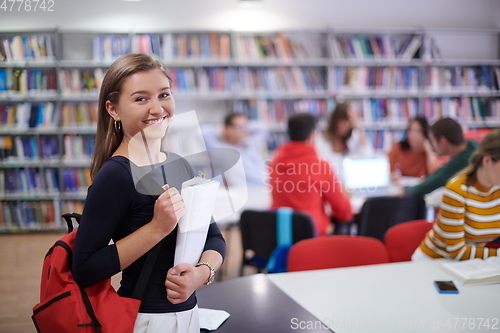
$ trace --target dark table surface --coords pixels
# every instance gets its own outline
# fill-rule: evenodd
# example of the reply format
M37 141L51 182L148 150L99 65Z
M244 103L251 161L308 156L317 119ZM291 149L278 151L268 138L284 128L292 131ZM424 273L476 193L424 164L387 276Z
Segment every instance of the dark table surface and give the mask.
M224 310L230 313L230 317L214 332L221 333L227 332L236 333L251 333L307 332L332 332L321 324L321 322L283 292L270 281L265 274L257 274L248 276L231 279L200 288L197 292L198 306L202 308L207 308Z

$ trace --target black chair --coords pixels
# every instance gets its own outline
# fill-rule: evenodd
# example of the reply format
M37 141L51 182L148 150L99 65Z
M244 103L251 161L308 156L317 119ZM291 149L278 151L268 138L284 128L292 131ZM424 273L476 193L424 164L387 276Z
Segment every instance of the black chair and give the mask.
M422 196L410 195L399 197L378 197L368 198L363 205L361 211L359 221L359 235L373 237L383 241L386 231L393 226L404 222L421 219L425 219L426 215L426 207L425 202Z
M256 268L259 273L263 271L270 257L272 252L277 247L276 216L276 211L271 210L265 211L246 210L242 212L240 219L240 224L243 252L242 264L240 270L240 276L243 276L243 270L245 266L252 266ZM294 243L304 239L315 237L315 232L312 220L308 215L298 212L293 212L292 218L293 230L292 239ZM248 250L252 251L252 255L247 255Z

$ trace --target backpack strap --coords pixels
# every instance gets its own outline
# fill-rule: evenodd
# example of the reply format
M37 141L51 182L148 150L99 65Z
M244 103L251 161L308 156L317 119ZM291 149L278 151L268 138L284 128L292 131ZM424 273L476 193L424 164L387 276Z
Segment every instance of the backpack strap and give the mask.
M286 259L289 249L293 243L293 236L292 223L293 209L286 207L281 207L277 209L276 215L277 219L276 222L277 244L276 248L273 251L266 266L267 271L271 273L282 272L286 271Z
M74 229L73 218L78 224L80 223L81 215L81 214L76 213L72 212L74 213L69 214L71 213L62 214L62 216L66 223L68 228L68 233L72 232Z
M142 270L135 287L132 296L132 298L141 300L153 269L154 264L157 258L160 251L161 246L161 242L153 247L149 252Z
M293 242L292 229L292 220L293 210L288 207L280 207L277 211L277 246L291 246Z

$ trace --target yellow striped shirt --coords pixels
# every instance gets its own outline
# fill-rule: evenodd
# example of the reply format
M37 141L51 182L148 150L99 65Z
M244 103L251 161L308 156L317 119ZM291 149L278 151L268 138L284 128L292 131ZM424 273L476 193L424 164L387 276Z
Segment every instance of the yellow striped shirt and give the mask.
M471 186L466 185L467 175L461 175L451 180L445 187L439 213L433 226L420 246L423 253L432 258L450 258L458 260L465 260L473 258L486 258L492 256L500 256L500 249L485 247L485 244L500 236L500 186L494 186L486 189L477 182Z

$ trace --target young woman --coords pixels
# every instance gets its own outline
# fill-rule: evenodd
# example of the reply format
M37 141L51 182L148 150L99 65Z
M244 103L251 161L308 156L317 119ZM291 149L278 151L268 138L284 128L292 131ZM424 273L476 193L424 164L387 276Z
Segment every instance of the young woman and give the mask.
M197 267L185 263L173 266L178 221L185 211L184 204L178 190L183 182L193 177L194 173L186 160L175 154L160 151L161 141L175 113L175 105L171 90L171 77L161 62L151 56L143 54L129 54L118 59L109 68L104 78L100 92L98 108L98 121L94 154L91 167L92 184L89 188L75 245L73 264L74 279L83 286L88 286L122 271L122 278L118 294L130 297L146 259L145 254L157 244L161 242L161 248L143 297L134 332L199 332L199 323L194 290L208 282L214 271L220 267L225 253L225 243L216 224L210 225L204 250ZM153 184L144 181L144 174L154 180Z
M406 138L402 141L394 144L388 155L390 163L391 176L395 180L398 176L418 177L422 177L434 172L439 166L436 155L433 151L429 139L429 126L427 120L422 117L417 117L410 120L409 126L406 132Z
M359 124L357 116L349 107L348 103L338 103L328 120L326 129L317 137L315 145L320 156L331 163L338 175L342 178L342 162L344 157L348 155L363 156L368 156L374 153L373 147L368 140L364 132L359 129Z
M499 249L488 243L500 237L500 130L497 129L489 133L481 142L478 149L473 155L469 166L446 185L439 213L433 227L428 233L422 243L412 256L412 261L435 258L450 258L458 260L465 260L475 258L486 258L492 256L500 256Z

